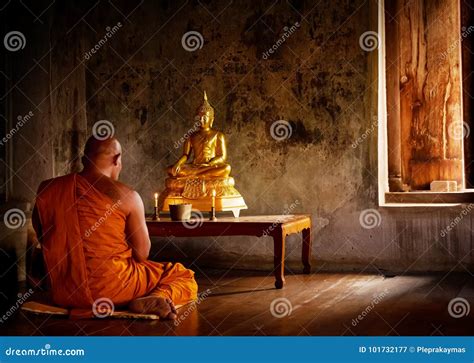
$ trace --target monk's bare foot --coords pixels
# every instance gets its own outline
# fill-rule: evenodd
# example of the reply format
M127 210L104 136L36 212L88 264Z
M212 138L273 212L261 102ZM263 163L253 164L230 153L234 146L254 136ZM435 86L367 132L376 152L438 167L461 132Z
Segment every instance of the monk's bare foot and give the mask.
M161 318L173 320L177 318L177 314L176 309L174 305L170 299L161 297L151 296L147 296L149 297L144 297L133 300L129 303L129 309L135 313L156 314Z

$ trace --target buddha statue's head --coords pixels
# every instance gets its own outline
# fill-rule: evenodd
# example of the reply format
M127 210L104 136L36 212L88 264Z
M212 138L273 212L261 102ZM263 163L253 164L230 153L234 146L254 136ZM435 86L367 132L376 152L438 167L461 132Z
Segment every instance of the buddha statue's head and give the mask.
M196 116L195 117L196 121L200 122L201 128L207 129L212 127L214 119L214 110L212 106L210 105L208 101L206 92L204 90L204 98L203 103L199 107L196 112Z

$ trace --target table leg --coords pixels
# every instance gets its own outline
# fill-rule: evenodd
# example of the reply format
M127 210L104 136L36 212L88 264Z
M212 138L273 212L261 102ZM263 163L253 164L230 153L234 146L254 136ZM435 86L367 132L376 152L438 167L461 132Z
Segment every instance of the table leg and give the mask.
M312 242L311 237L311 228L305 228L307 229L303 229L302 234L303 239L302 246L302 262L304 267L303 272L308 275L311 271L310 259L311 255L311 246Z
M275 283L275 287L280 290L283 286L285 281L284 274L285 247L285 235L283 231L279 228L273 236L274 244L274 275L276 280Z

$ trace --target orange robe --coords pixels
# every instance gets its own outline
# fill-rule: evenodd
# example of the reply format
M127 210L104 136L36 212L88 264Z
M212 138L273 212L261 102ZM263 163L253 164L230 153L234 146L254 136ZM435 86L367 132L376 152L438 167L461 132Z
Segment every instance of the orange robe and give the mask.
M70 174L43 182L36 200L36 211L40 221L34 226L42 246L46 269L50 279L53 301L60 306L73 309L82 309L76 315L88 315L94 302L100 298L108 298L116 305L124 305L136 298L151 295L168 297L177 305L187 303L197 298L197 285L194 279L194 272L179 264L153 262L153 261L138 262L133 259L131 247L126 242L125 227L126 217L119 207L120 201L115 202L92 186L86 179L77 174Z

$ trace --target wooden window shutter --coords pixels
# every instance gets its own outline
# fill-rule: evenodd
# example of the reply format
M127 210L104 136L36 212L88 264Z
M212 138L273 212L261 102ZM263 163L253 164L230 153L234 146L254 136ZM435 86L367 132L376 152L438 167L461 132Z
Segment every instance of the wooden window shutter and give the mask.
M385 0L386 59L388 147L388 162L390 191L428 190L432 181L456 181L458 190L463 189L464 185L462 90L461 55L461 35L460 4L458 0Z

